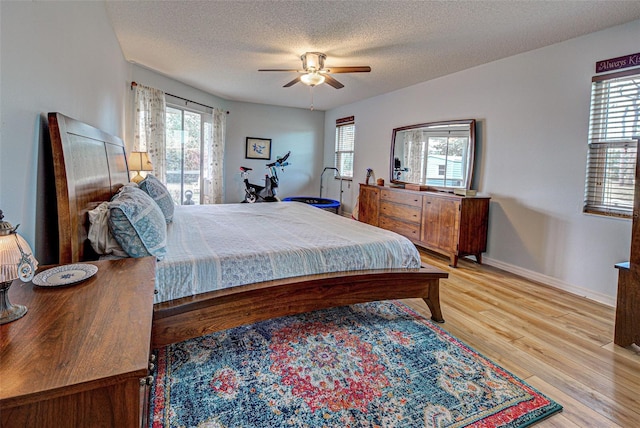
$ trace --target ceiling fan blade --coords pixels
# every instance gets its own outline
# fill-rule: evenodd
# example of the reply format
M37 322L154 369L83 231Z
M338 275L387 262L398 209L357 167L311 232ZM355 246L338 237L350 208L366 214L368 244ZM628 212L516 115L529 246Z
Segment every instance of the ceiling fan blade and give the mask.
M292 86L300 81L300 76L295 79L284 85L283 87L287 88Z
M270 72L305 72L295 69L260 69L257 71L261 72L265 71Z
M372 67L368 66L351 66L349 67L330 67L326 69L326 72L331 73L347 73L366 72L370 72Z
M325 83L326 83L333 87L337 89L340 89L344 87L345 86L334 78L326 74L324 75L325 79Z

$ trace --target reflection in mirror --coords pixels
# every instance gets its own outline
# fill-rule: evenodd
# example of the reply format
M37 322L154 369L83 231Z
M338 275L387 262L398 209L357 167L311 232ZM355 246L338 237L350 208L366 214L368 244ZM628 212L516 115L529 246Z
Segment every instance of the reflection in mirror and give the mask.
M458 188L470 189L473 171L475 140L475 119L427 123L393 129L391 152L391 182L399 184L413 183L444 190Z

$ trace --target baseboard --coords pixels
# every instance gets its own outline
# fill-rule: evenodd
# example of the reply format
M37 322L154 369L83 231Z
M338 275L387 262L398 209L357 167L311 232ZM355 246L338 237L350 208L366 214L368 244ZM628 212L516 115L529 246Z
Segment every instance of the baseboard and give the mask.
M611 296L600 293L571 284L550 276L545 275L497 260L484 256L481 263L486 264L537 282L565 291L569 293L589 299L612 307L616 307L616 296Z

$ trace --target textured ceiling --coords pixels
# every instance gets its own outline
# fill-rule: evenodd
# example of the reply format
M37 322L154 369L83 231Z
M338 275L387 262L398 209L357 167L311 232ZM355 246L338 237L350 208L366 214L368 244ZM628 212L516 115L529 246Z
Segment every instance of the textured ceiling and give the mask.
M405 87L516 54L545 46L640 18L640 1L321 1L107 1L106 9L126 59L179 81L226 99L284 106L308 108L311 102L311 88L299 83L289 88L281 87L296 77L295 73L257 72L259 68L301 68L300 55L311 50L327 54L326 66L372 66L371 73L339 74L333 76L346 86L338 90L324 84L313 89L314 109L325 110ZM612 52L613 56L633 52Z

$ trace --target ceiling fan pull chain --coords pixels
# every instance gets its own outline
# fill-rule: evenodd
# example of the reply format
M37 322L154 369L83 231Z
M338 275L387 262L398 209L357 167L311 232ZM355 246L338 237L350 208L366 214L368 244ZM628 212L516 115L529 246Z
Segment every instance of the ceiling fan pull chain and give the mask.
M313 90L313 86L309 86L311 95L311 103L310 110L313 111L314 109L314 105Z

